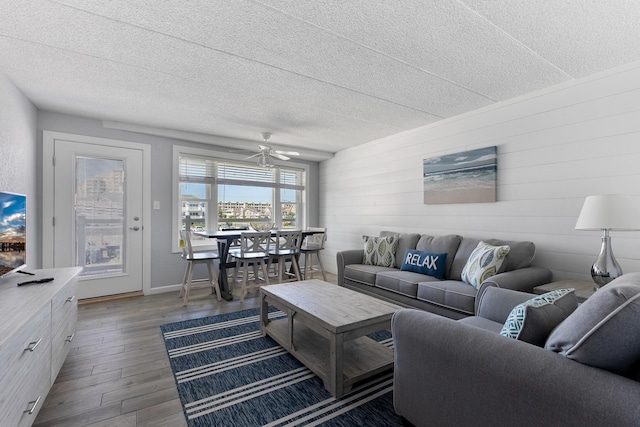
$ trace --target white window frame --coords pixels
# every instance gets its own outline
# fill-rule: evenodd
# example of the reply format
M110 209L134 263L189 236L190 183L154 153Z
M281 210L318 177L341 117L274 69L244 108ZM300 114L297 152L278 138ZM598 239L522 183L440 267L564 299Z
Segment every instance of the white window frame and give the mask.
M181 220L179 165L179 160L182 155L186 156L203 157L220 162L245 163L249 166L255 166L254 162L243 160L247 156L235 155L231 153L185 146L173 145L172 204L172 224L171 228L172 238L172 253L181 252L179 245L179 234L178 225ZM291 161L285 162L275 162L276 167L299 169L303 170L305 190L302 190L300 212L297 213L297 218L298 228L304 228L308 222L309 190L308 192L309 178L309 172L310 168L308 164ZM217 190L217 185L212 185L210 197L215 206L209 208L209 213L208 223L217 225L217 203L218 199ZM273 218L282 218L281 212L282 206L280 198L280 192L278 188L274 195L274 207ZM280 179L279 173L276 180Z

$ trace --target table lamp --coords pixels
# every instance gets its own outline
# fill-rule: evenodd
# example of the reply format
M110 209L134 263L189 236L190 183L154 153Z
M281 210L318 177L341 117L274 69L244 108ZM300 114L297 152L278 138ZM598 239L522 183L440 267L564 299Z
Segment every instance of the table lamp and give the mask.
M591 269L591 275L598 289L624 273L615 258L611 249L610 230L627 231L640 230L640 204L637 198L626 195L593 195L586 198L575 227L576 230L603 230L601 251Z

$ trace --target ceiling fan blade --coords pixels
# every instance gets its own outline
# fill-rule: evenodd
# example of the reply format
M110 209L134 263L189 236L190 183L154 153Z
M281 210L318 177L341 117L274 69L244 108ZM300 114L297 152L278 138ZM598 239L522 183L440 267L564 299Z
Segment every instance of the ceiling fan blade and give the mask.
M250 156L244 158L243 160L246 160L257 157L257 156L261 156L263 154L261 153L257 153L255 154L254 154Z
M270 156L274 157L281 160L288 160L291 158L284 155L275 152L271 152L273 153L270 153Z
M300 156L300 153L295 151L287 151L275 150L275 153L284 155L293 156Z

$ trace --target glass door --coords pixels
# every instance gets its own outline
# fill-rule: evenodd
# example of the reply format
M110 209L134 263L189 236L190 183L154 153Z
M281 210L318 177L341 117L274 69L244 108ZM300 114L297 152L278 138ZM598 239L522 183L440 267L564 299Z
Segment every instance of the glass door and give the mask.
M79 266L83 268L79 285L79 299L138 291L142 291L142 154L141 150L56 140L55 150L54 255L55 267L70 266Z

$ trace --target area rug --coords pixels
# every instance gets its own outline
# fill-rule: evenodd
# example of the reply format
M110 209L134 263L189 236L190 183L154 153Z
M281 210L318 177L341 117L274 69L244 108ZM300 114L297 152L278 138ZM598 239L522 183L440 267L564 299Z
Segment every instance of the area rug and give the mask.
M358 385L349 393L338 399L333 398L323 385L322 381L269 337L262 337L259 330L259 309L251 309L233 313L162 325L161 328L188 426L295 426L299 425L346 426L402 426L401 419L394 412L392 402L392 372ZM393 346L390 332L384 331L369 336L388 346ZM269 313L270 318L285 317L284 313L274 309Z

